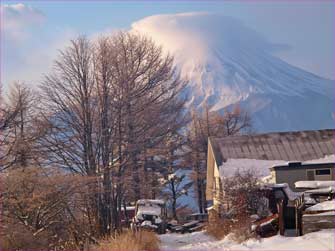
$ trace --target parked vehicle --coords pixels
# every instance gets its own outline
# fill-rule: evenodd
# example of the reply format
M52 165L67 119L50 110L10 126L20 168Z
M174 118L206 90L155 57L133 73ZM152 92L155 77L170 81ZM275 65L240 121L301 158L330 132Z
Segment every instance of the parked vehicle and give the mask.
M131 224L132 220L135 215L135 207L133 206L128 206L127 205L126 210L123 208L121 208L121 212L119 212L119 216L121 220L121 225L124 227L129 227Z
M141 199L136 202L135 211L135 215L132 221L131 226L132 230L135 231L139 229L145 229L156 232L159 234L163 234L166 232L167 220L167 211L166 206L164 201L160 200Z

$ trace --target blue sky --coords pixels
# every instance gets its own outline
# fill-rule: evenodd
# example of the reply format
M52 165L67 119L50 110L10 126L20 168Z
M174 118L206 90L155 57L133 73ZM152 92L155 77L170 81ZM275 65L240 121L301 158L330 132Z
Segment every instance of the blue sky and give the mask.
M111 30L120 29L129 29L132 23L147 16L160 14L203 11L220 13L240 19L246 24L259 32L272 42L286 44L290 49L282 51L278 56L292 64L324 77L334 79L334 59L335 55L334 48L334 21L335 5L333 1L301 1L243 1L239 2L233 1L157 1L153 2L147 1L126 1L122 2L112 1L47 1L43 2L35 1L1 1L1 43L2 51L1 55L2 67L1 81L6 85L18 80L37 85L43 74L49 71L58 49L62 49L66 44L68 40L80 34L85 34L91 36Z

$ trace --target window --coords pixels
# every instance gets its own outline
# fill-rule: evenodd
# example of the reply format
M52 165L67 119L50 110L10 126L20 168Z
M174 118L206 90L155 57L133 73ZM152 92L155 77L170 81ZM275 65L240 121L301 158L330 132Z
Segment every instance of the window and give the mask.
M330 175L330 169L321 169L319 170L315 170L315 175Z

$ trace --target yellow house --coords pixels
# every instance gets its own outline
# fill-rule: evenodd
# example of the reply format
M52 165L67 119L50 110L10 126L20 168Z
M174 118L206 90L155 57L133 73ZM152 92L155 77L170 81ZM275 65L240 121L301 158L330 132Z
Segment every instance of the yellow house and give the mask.
M328 129L324 130L306 131L282 132L260 134L232 136L221 138L210 137L208 142L207 171L206 197L208 205L212 205L210 208L218 213L225 211L225 200L222 186L225 177L233 175L236 171L251 170L260 178L271 183L276 183L276 172L281 169L280 178L280 183L288 183L292 184L292 180L308 180L307 176L301 175L307 172L295 172L302 174L292 178L290 172L282 172L283 168L271 168L278 166L284 166L294 162L311 163L325 162L324 159L329 160L331 165L334 166L334 129ZM291 182L285 182L286 179Z

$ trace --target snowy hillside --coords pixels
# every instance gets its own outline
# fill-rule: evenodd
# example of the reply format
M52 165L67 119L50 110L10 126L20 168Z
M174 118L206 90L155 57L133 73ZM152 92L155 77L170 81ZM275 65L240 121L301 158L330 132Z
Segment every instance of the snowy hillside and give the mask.
M273 131L332 128L334 123L333 116L334 89L332 80L325 79L286 63L274 54L279 50L285 49L284 45L271 43L261 35L236 19L216 14L200 13L184 13L172 15L158 15L145 18L131 25L133 30L150 36L168 52L175 56L176 64L180 70L182 76L187 78L190 82L186 91L190 98L188 105L193 105L200 107L206 101L212 106L212 110L222 111L234 104L239 104L251 113L255 128L259 131Z

